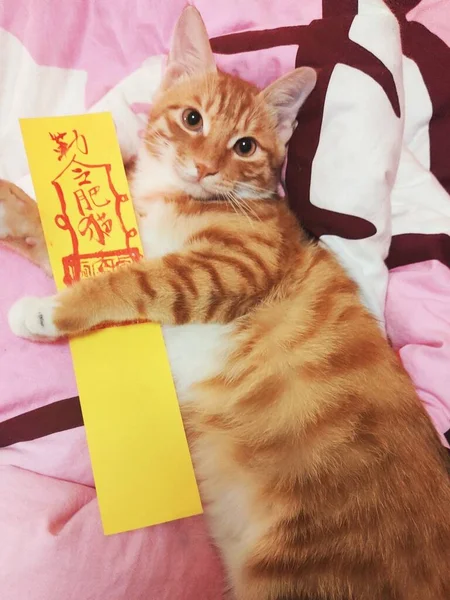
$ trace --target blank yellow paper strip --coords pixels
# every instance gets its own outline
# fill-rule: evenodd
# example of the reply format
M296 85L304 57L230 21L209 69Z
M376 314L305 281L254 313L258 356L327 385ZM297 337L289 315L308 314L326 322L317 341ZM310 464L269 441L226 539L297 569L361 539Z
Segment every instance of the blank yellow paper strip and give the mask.
M202 513L201 504L160 326L152 324L139 324L100 330L70 342L103 525L106 534L113 534ZM112 119L109 113L21 120L22 132L55 280L59 289L81 278L93 276L138 259L142 252L133 208Z

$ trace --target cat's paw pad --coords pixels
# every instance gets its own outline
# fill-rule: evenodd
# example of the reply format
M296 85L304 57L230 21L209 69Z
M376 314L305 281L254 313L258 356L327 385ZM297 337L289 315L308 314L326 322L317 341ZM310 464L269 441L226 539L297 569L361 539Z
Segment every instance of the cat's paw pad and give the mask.
M17 301L11 308L8 315L9 326L13 333L19 337L36 340L51 339L57 339L60 335L54 323L53 318L56 302L55 297L46 297L42 298L32 297L24 297Z

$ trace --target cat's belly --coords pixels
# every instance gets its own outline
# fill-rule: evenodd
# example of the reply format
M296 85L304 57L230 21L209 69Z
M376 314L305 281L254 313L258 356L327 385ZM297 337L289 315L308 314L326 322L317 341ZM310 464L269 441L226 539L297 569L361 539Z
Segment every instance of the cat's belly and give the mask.
M222 371L227 357L234 346L232 333L234 329L234 324L223 325L219 324L191 324L180 326L163 326L163 334L180 405L189 399L189 391L192 385L214 376Z
M200 488L213 537L220 547L225 561L231 574L237 571L242 557L248 546L252 546L261 534L259 521L256 525L250 517L251 512L247 486L230 478L229 469L222 472L222 456L215 446L214 441L209 437L204 440L197 440L196 447L191 449L196 474L199 478ZM180 404L198 401L194 391L190 393L192 385L222 372L226 366L226 358L235 347L236 343L233 335L234 325L200 324L170 327L164 325L163 333Z

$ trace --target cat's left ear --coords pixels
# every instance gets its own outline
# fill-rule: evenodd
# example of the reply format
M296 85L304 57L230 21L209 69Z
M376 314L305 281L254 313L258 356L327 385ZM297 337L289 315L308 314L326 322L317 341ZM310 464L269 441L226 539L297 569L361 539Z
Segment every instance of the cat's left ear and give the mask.
M315 86L317 81L317 75L315 70L309 67L303 67L294 70L274 82L260 93L269 109L274 114L277 124L277 133L280 140L285 144L288 142L297 124L297 115L301 107Z
M198 10L193 6L189 5L183 11L176 25L173 37L167 65L162 84L162 89L167 89L181 77L186 76L193 76L208 72L215 72L217 69L204 22Z

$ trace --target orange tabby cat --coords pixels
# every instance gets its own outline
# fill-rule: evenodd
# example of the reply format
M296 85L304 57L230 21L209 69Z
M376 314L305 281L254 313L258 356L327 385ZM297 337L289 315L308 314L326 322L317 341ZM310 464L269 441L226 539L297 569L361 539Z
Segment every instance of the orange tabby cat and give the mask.
M408 377L372 317L362 305L357 288L327 249L306 240L293 215L276 191L287 144L300 106L316 82L312 69L297 69L261 92L244 81L217 71L202 20L194 8L188 7L178 23L164 83L152 109L145 142L138 155L132 188L147 260L94 279L84 280L51 298L22 298L10 311L10 326L19 335L40 339L82 334L99 325L144 319L162 323L170 360L211 531L223 557L234 597L238 600L450 600L450 483L439 441ZM24 196L18 201L28 203L27 216L10 199L21 192L6 183L2 184L1 233L23 253L28 242L41 249L42 237L34 204Z

